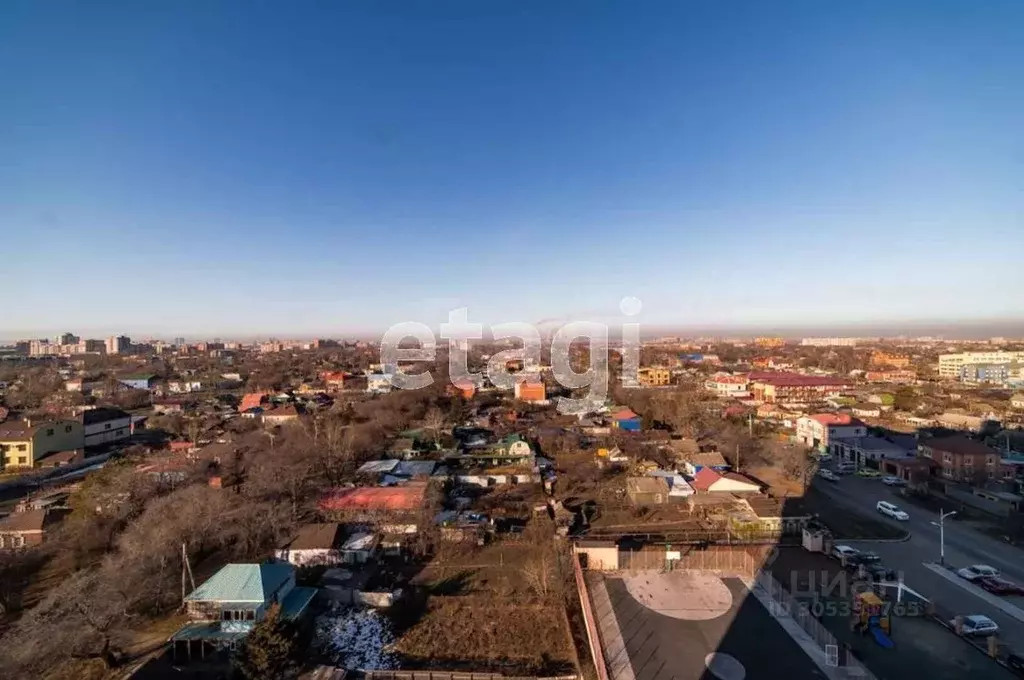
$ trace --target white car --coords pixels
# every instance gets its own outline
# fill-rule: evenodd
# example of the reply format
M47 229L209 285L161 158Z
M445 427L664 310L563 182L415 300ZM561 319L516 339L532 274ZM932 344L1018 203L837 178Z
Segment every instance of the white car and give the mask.
M884 501L879 501L876 505L877 511L894 519L901 521L905 521L909 520L909 515L894 504Z
M895 476L890 475L886 476L882 479L883 484L890 486L903 486L907 483L902 479Z
M957 575L964 579L972 582L981 578L998 576L1000 574L999 570L987 565L970 565L970 566L962 568L957 571Z
M822 462L832 461L832 455L828 453L821 453L817 455L817 459Z
M835 482L840 482L840 477L830 470L826 469L821 469L818 474L822 478L828 481Z
M850 546L844 545L835 545L832 549L832 556L840 560L849 559L859 555L860 551Z
M980 615L970 615L962 617L962 635L966 636L979 635L992 635L998 632L999 628L995 622L986 616ZM957 619L953 619L949 624L955 627Z

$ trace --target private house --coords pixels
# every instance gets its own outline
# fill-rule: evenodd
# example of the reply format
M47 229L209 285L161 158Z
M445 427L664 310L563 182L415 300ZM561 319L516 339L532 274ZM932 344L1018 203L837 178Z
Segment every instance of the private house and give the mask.
M802 417L797 420L796 427L796 436L798 441L809 448L827 451L831 440L837 438L846 438L863 437L867 435L867 428L864 423L847 414L820 413L815 415Z
M185 598L185 607L189 622L170 638L175 661L226 657L259 621L263 620L272 606L280 605L280 615L289 619L299 619L306 611L316 592L315 588L295 587L295 567L285 562L256 564L228 564Z
M698 452L692 453L681 454L677 460L683 472L690 476L694 476L701 470L705 468L710 468L716 472L723 473L729 470L729 465L720 452L716 451Z
M82 423L85 447L93 447L130 439L133 431L131 414L116 408L101 407L85 411L78 417Z
M393 380L393 375L389 373L371 373L366 376L367 380L367 385L366 392L373 394L385 394L391 392Z
M639 432L642 428L642 420L640 416L628 408L623 408L613 413L611 416L613 427L620 430L632 432Z
M184 412L184 405L181 401L168 399L158 399L153 401L153 408L154 414L160 415L179 414Z
M626 492L631 502L637 507L660 505L668 502L669 488L668 481L663 477L643 476L645 477L631 477L627 479Z
M853 405L850 409L852 415L859 418L876 418L881 417L882 409L880 405L868 403L859 403Z
M716 374L707 379L704 384L705 389L712 392L719 398L732 399L741 399L749 397L750 393L748 389L748 380L746 376L742 375Z
M638 380L641 386L646 387L658 387L670 385L671 381L671 370L666 367L643 367L638 369Z
M177 380L175 381L170 381L167 386L169 392L178 394L195 392L203 389L202 381L188 380Z
M48 511L44 508L34 509L24 509L20 507L13 513L0 519L0 550L17 550L38 545L43 542Z
M266 425L281 425L298 422L300 416L297 410L294 406L283 406L262 411L262 422Z
M269 402L270 394L267 392L258 392L254 393L249 393L244 395L238 407L239 413L245 413L257 408L262 408L265 404Z
M453 380L447 391L453 396L459 396L465 399L472 399L476 392L476 385L472 380L466 379L461 379L459 380Z
M1024 393L1016 393L1011 396L1010 400L1010 404L1011 408L1024 410Z
M54 452L84 448L84 438L82 424L76 420L61 420L40 422L29 420L17 420L0 422L0 466L4 470L33 467L37 461Z
M933 461L937 466L937 474L946 480L962 482L975 485L981 485L1000 476L1001 457L999 452L979 442L962 435L955 435L944 437L936 437L923 440L918 444L918 452L921 457Z
M327 492L320 500L318 504L320 511L329 516L354 522L386 519L392 528L398 527L396 533L415 533L418 516L425 505L427 485L422 483L410 483L402 486L380 487L340 487Z
M522 378L516 381L514 388L514 397L519 400L529 402L542 402L546 401L546 389L544 383L539 377L532 376Z
M797 499L793 498L782 499L760 495L743 497L743 501L756 519L753 524L757 531L779 535L799 535L811 520L812 516Z
M118 382L126 387L133 389L145 390L149 391L155 387L157 376L153 374L132 374L117 378Z
M456 460L464 465L486 468L504 466L530 466L533 462L533 452L528 442L517 434L512 434L499 441L481 448L467 448Z
M276 550L274 554L276 559L288 562L298 567L305 566L347 564L360 564L368 561L372 558L378 542L373 532L355 531L347 535L344 527L338 523L309 524L300 527L295 537Z
M345 375L343 371L325 371L320 373L320 378L323 382L326 388L326 391L330 393L335 393L343 391L344 387Z
M708 467L704 467L695 474L690 482L690 486L699 493L761 494L761 486L740 473L719 473Z

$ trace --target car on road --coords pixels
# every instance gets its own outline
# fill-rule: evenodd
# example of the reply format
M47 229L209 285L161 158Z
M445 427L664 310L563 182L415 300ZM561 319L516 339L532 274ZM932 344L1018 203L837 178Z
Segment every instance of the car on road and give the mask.
M821 453L816 456L818 461L823 462L832 461L832 455L828 453Z
M848 461L844 461L846 462L841 462L835 465L835 471L840 474L847 474L853 472L855 472L857 468L856 463Z
M1006 661L1007 666L1021 676L1024 676L1024 657L1015 653L1010 653L1007 658Z
M834 545L831 554L835 558L844 561L856 558L856 556L860 555L860 551L850 546L844 545Z
M826 469L820 469L818 475L824 480L836 483L840 481L840 477L830 470Z
M894 504L886 501L879 501L876 505L876 510L881 513L894 519L901 521L909 521L909 515L904 511Z
M895 581L897 576L896 571L880 563L875 563L871 564L867 564L863 566L864 573L867 578L873 581Z
M857 471L857 475L864 478L877 478L881 476L880 472L876 470L864 468Z
M980 615L969 615L962 617L962 630L961 634L965 636L984 635L993 635L998 632L999 628L995 622L986 616ZM956 626L956 618L950 621L951 626Z
M997 595L1024 595L1024 587L1011 581L999 577L991 576L978 578L976 582L982 589Z
M956 572L958 576L972 582L982 578L999 577L1000 571L988 565L971 565L960 569Z
M895 476L889 475L882 478L882 483L888 486L897 486L899 487L906 486L906 482L902 479Z

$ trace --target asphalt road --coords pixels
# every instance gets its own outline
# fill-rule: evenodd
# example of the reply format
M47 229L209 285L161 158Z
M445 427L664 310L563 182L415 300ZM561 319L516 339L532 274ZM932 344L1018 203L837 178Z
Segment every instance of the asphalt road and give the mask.
M886 543L848 541L850 545L877 553L887 566L903 572L905 584L938 604L941 609L960 614L983 614L997 622L1001 629L1001 639L1019 651L1024 651L1024 623L1015 619L968 591L944 579L923 566L924 562L939 562L940 540L939 529L931 524L938 517L915 506L901 503L901 499L894 488L886 486L877 479L863 479L851 475L834 484L816 477L814 485L840 505L866 513L909 530L912 537L906 542ZM1006 578L1024 584L1024 551L990 538L952 520L945 521L945 560L947 565L959 567L975 564L988 564L1000 570ZM908 522L898 522L876 512L875 506L880 499L896 503L911 516ZM1009 598L1018 606L1024 609L1023 598Z

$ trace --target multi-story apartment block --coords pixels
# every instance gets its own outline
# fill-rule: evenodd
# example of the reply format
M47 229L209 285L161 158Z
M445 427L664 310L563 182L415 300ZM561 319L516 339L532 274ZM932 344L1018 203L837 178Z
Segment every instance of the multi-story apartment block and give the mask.
M870 361L872 366L882 367L905 368L910 365L910 357L904 354L892 353L881 350L876 350L872 353Z
M953 379L959 378L961 367L970 364L1010 364L1024 362L1024 351L985 351L983 352L966 352L951 354L939 355L938 368L939 377Z
M643 367L638 369L638 379L641 386L648 387L668 386L671 382L671 370L666 367Z

